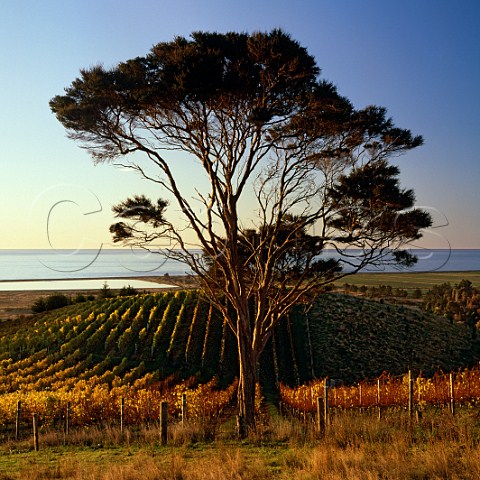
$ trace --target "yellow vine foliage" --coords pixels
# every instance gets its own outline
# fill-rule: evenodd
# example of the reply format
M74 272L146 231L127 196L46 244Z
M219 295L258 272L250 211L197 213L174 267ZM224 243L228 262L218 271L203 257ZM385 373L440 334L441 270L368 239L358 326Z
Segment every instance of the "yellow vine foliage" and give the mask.
M21 417L24 422L30 422L34 412L38 415L42 425L52 425L65 418L68 404L70 408L70 425L91 425L101 423L114 423L119 421L122 398L124 405L124 420L126 424L139 424L155 421L159 418L161 402L167 401L169 413L173 417L181 415L182 395L186 394L188 413L188 419L220 417L232 405L236 395L238 382L236 381L225 389L218 389L215 378L204 384L192 385L192 379L165 389L161 389L158 382L150 382L156 378L152 374L148 378L143 377L130 385L121 385L121 380L111 382L114 386L109 388L107 384L99 383L95 377L85 380L78 380L72 384L64 384L53 390L38 390L27 388L0 395L0 425L4 426L15 423L18 401L21 406ZM262 399L259 389L257 392L258 402Z
M364 381L352 386L341 385L328 387L328 400L330 406L347 409L352 408L381 406L390 407L404 407L408 405L409 393L409 375L397 376L384 374L377 379ZM415 404L421 406L431 405L446 406L451 400L451 376L453 380L453 389L455 402L460 405L472 407L480 405L480 370L475 368L459 370L450 374L439 372L430 378L418 377L414 380L413 394ZM325 380L317 380L308 384L292 388L280 383L280 393L282 402L292 408L301 412L314 412L316 408L317 397L324 397L325 387Z

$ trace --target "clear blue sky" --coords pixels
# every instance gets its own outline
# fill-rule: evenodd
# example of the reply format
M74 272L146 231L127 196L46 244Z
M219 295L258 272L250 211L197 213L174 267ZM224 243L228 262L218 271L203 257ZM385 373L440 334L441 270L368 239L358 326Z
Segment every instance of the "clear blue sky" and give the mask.
M0 169L0 248L50 248L48 234L54 247L95 248L101 243L109 247L108 227L112 222L111 205L134 193L146 192L154 197L158 195L149 184L134 175L108 165L94 166L87 153L65 137L65 130L49 111L48 100L63 91L79 73L79 69L102 63L106 66L146 53L156 42L172 40L175 35L187 36L193 31L265 31L279 26L288 32L315 56L325 78L333 82L358 108L371 104L385 106L397 125L424 136L426 145L398 159L403 186L415 189L418 206L428 207L434 215L436 225L449 224L426 233L424 245L436 247L480 248L480 1L408 0L386 2L382 0L299 0L295 1L169 0L44 0L2 0L0 4Z

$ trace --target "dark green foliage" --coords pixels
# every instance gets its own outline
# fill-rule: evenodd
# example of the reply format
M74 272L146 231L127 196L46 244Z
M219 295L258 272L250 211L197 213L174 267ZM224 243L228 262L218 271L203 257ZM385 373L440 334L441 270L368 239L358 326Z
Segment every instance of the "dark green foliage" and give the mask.
M82 303L87 301L88 300L86 296L80 293L79 293L74 297L73 302L74 303Z
M114 297L114 294L109 287L107 282L104 282L104 283L101 290L99 291L98 298L102 300L105 299Z
M276 348L276 360L278 367L278 375L280 380L291 385L297 384L297 380L295 377L294 373L292 352L290 342L290 337L285 323L277 327L274 331Z
M429 227L431 223L431 216L423 210L414 208L415 198L413 191L399 188L399 168L388 164L384 159L354 168L349 174L340 176L338 183L331 189L332 209L337 212L329 224L342 233L337 236L336 241L360 248L364 247L363 240L368 231L369 242L381 240L385 246L396 238L406 240L414 240L421 237L421 229ZM408 252L397 250L392 253L398 265L410 266L417 261L416 257Z
M186 295L184 301L178 314L167 352L167 357L168 361L174 368L179 366L183 363L185 355L186 344L188 340L188 335L194 312L199 300L197 292L193 291L189 291Z
M287 35L278 29L268 33L258 33L253 35L230 33L223 35L214 33L194 32L189 39L178 37L172 42L161 43L153 47L148 55L119 64L116 68L109 71L99 66L81 72L81 78L76 79L66 91L66 95L57 96L51 100L50 105L60 122L68 129L100 134L104 127L101 112L111 109L124 111L126 115L133 117L154 106L159 111L194 102L207 103L214 109L223 107L227 98L233 104L243 98L245 105L245 114L253 124L265 124L273 118L290 114L298 104L299 98L313 89L318 71L314 58ZM109 156L123 152L120 145L115 148L111 142L105 141L105 149L110 150ZM264 93L263 98L259 98L260 91Z
M307 315L302 306L299 306L292 311L290 315L290 329L292 333L291 339L295 353L296 351L295 359L297 366L297 378L300 384L312 379L312 364L313 358L311 358L312 353L310 350L308 336L310 325L306 322L310 323L311 321L310 315Z
M138 290L133 287L129 285L121 288L118 293L119 296L133 296L138 294Z
M209 312L209 317L206 331L204 339L204 347L202 355L202 368L208 378L218 373L221 349L223 326L223 319L219 311L212 307Z
M173 332L177 318L184 301L186 295L186 291L178 291L171 299L164 311L160 322L153 336L153 340L151 350L151 356L156 362L161 370L164 371L166 358L172 332Z
M259 380L263 388L263 393L266 397L270 398L277 393L279 379L277 370L275 366L276 356L273 345L275 343L271 340L267 344L260 358L259 373Z
M54 294L49 296L48 296L45 303L46 308L47 312L48 310L52 310L64 307L70 304L71 303L70 298L63 294Z
M464 326L450 323L440 318L424 314L420 310L408 307L390 305L338 294L329 294L321 298L312 311L311 316L316 320L311 322L312 341L315 354L314 359L315 376L320 378L326 376L342 379L349 382L380 375L384 370L394 373L403 373L410 369L428 374L441 369L448 371L459 367L473 364L477 359L478 346L471 336L470 330Z
M38 313L46 311L46 302L44 298L39 298L32 304L31 311L34 313Z
M64 307L72 303L71 302L70 298L63 294L58 293L50 295L45 298L40 298L35 301L31 308L33 313L39 313Z
M227 385L231 384L238 371L238 361L237 344L236 339L225 321L223 321L222 336L220 352L220 358L218 366L218 375L220 383Z
M423 294L420 288L416 288L412 293L412 298L417 299L421 299Z
M206 334L207 323L210 306L204 297L200 296L198 303L194 311L185 350L185 365L190 373L196 373L201 365L205 334Z

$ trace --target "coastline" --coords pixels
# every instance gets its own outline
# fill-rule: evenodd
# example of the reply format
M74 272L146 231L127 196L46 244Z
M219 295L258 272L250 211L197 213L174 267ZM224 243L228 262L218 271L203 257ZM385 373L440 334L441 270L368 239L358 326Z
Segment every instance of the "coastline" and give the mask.
M465 279L470 279L476 288L480 288L480 268L475 270L443 272L378 272L360 273L346 277L338 282L339 287L344 283L374 285L385 283L404 288L429 288L433 285L448 282L453 284ZM42 288L41 283L52 281L52 279L38 280L30 280L39 284L38 289L24 290L18 289L0 290L0 321L13 320L23 316L31 315L31 306L38 298L45 297L57 292L72 296L79 294L90 294L94 292L99 292L100 288L70 288L50 290ZM192 275L160 275L158 276L137 276L90 278L88 280L106 281L115 279L130 280L150 281L153 285L149 288L138 288L139 292L153 292L181 288L187 289L192 288L198 288L198 280ZM0 284L5 283L20 283L28 280L0 280ZM64 281L75 281L80 279L65 278ZM120 289L109 287L114 292Z
M34 290L4 290L0 291L0 321L7 320L14 320L20 317L31 315L31 305L39 298L46 297L55 293L62 293L72 297L78 294L90 294L94 292L99 292L98 288L55 289L55 290L42 289L40 284L51 280L48 279L44 280L31 280L39 283L39 288ZM111 280L115 278L123 280L137 280L148 281L152 283L152 287L137 289L141 292L145 291L148 292L165 291L179 288L196 288L198 285L194 277L185 275L165 275L161 276L139 277L118 277L94 278L89 280ZM110 288L114 292L121 290L118 288ZM18 280L14 283L24 282L27 280ZM0 280L0 283L10 282L14 281L6 281ZM69 278L64 281L77 280Z
M194 282L194 275L164 275L152 276L154 275L146 276L110 276L106 275L101 277L79 277L71 278L73 277L47 278L41 279L37 278L11 279L0 279L0 285L7 283L19 284L27 282L32 283L64 282L69 282L93 280L93 281L126 280L135 280L163 284L169 284L176 285L177 283L186 284Z

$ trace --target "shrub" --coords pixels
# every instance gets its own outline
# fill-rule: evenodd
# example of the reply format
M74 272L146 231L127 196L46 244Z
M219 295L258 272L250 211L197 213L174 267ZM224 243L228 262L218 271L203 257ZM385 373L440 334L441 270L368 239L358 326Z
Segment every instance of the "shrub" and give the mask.
M118 294L120 296L130 296L137 295L138 293L137 289L129 285L127 286L122 287Z
M34 313L40 313L46 311L57 309L71 304L70 298L63 294L53 294L43 298L38 298L32 305L30 310Z
M100 291L98 297L100 299L105 299L114 297L114 294L109 287L107 282L104 282L104 283L101 290Z
M75 296L74 301L74 303L83 303L87 301L87 297L84 295L80 293L79 293Z
M413 291L412 296L415 299L421 299L422 297L422 293L421 289L417 288Z
M40 313L46 311L46 304L45 299L40 297L33 303L31 307L31 311L34 313Z

